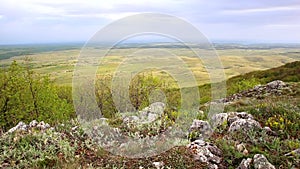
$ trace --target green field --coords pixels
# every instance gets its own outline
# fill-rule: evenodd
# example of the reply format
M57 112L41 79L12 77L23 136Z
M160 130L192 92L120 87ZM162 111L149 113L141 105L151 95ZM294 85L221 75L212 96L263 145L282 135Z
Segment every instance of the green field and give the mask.
M175 46L171 44L160 45L156 44L150 44L141 46L129 45L112 49L101 61L97 71L100 76L111 75L116 72L120 64L125 71L124 64L131 68L126 71L141 71L143 67L151 66L151 64L159 63L162 69L152 72L166 77L168 75L161 70L172 70L173 75L182 75L187 70L191 71L195 77L199 85L201 85L209 82L209 78L207 69L210 65L204 65L202 61L188 48L179 45ZM0 47L0 65L4 67L8 66L13 60L31 67L37 72L43 74L49 74L57 84L64 85L71 85L74 67L80 54L80 49L79 45L67 45L58 47L45 45L43 46L16 46L18 47L8 46ZM300 60L300 46L294 45L269 45L265 44L249 45L227 44L215 44L215 53L219 56L225 74L227 78L257 70L263 70L283 65L283 64L295 61ZM197 49L204 58L207 52L207 49ZM87 64L93 63L95 66L94 60L86 61ZM131 58L130 62L135 64L128 64L128 58ZM185 84L190 87L193 84ZM155 63L150 61L156 59ZM100 47L99 52L103 52ZM149 56L147 53L151 53ZM180 62L185 64L180 64Z

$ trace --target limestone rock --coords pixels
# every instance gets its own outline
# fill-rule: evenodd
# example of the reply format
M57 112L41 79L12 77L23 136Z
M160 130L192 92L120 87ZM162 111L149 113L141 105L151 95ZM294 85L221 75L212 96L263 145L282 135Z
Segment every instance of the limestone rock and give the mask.
M8 130L7 133L8 134L18 131L30 131L30 129L36 128L41 130L45 130L50 128L51 127L48 123L44 123L42 120L39 124L36 120L34 120L30 122L29 125L28 125L21 121L22 122L20 122L14 127Z
M223 124L227 123L228 115L227 113L218 113L220 114L215 114L212 118L213 126L216 127L222 126Z
M254 119L252 115L245 112L229 112L228 115L228 123L231 124L235 121L239 119Z
M150 104L149 108L150 112L157 114L163 114L165 108L165 104L161 102L156 102L151 104Z
M279 80L277 80L267 83L267 85L266 86L272 89L280 89L287 86L284 82Z
M29 125L30 128L36 127L38 124L39 123L35 120L34 120L30 122Z
M123 122L126 123L150 123L160 118L163 114L165 108L165 104L161 102L155 102L150 105L142 110L142 111L137 112L133 115L131 115L127 116L126 113L123 117Z
M16 131L26 131L28 129L28 125L27 125L23 122L19 122L17 125L9 130L8 129L8 133L12 133Z
M124 123L129 123L138 122L140 120L139 117L135 116L127 116L129 117L124 117L123 120Z
M264 155L260 154L256 154L255 156L254 154L253 160L254 168L257 169L277 169L274 167L275 166L271 164Z
M189 129L189 133L193 132L197 132L198 133L200 138L205 138L209 137L212 133L213 131L210 125L207 121L199 120L194 119L192 124Z
M239 119L235 121L230 125L230 126L228 131L231 132L242 130L245 131L249 131L249 130L261 128L261 125L256 121L252 119Z
M36 125L36 129L37 128L41 130L45 130L51 127L50 126L49 124L44 122L45 121L42 121Z
M153 162L153 165L158 169L163 169L164 167L164 162L160 161L162 162Z
M243 159L242 161L236 169L249 169L250 167L250 163L251 165L252 159L250 158L246 158L248 159Z
M242 142L240 145L239 143L236 147L239 152L243 152L245 148L245 146Z
M262 129L269 135L274 136L278 136L278 135L275 131L271 130L271 128L266 126Z
M194 141L188 145L187 144L187 148L191 150L194 155L194 159L199 161L208 165L208 168L222 168L222 164L223 160L222 154L223 154L221 150L216 146L210 143L206 142L202 140L196 140Z
M292 92L288 85L282 81L278 80L277 80L270 82L265 85L258 85L251 89L239 92L225 98L220 99L214 102L224 103L225 104L229 103L230 104L245 97L252 98L256 98L261 99L259 98L267 97L270 95L281 95L283 91L285 91Z

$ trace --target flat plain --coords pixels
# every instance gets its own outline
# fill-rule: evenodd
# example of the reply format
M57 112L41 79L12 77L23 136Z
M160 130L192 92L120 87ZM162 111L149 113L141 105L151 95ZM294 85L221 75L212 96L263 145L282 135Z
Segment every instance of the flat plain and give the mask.
M195 48L201 56L197 56L192 50L184 46L168 44L150 44L141 46L129 45L121 47L116 47L112 49L98 62L96 58L90 57L86 61L86 66L91 65L90 68L93 69L97 66L97 73L99 76L114 75L114 73L124 71L124 70L141 73L147 69L154 67L152 71L154 74L158 74L164 77L172 76L175 83L177 75L183 77L185 73L191 72L195 78L198 85L200 85L210 82L210 78L209 69L220 69L224 74L226 79L238 75L257 70L265 70L271 68L280 66L290 62L300 60L300 45L290 44L257 44L253 45L231 44L214 44L214 50ZM59 85L71 85L74 69L79 57L82 59L82 55L80 45L66 45L62 47L56 48L52 45L48 46L42 46L0 47L0 65L5 68L14 60L20 63L31 67L35 71L41 74L49 74L52 79ZM219 62L221 66L211 65L209 64ZM194 84L187 82L185 86L193 86ZM205 56L213 54L215 56L210 58ZM97 52L106 52L100 48Z

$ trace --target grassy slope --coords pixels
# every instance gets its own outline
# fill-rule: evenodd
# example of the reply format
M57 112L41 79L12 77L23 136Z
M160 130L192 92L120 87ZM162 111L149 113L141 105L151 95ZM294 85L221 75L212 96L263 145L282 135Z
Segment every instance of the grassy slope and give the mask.
M238 76L231 78L227 81L228 95L236 93L238 89L248 89L259 83L260 84L265 84L274 80L281 80L287 82L292 91L283 94L279 96L271 95L259 99L249 98L245 97L231 104L225 106L225 112L238 111L243 111L252 114L257 121L263 126L268 126L279 135L273 136L266 135L263 131L234 134L224 132L228 129L228 125L224 131L221 130L216 132L210 139L210 141L216 144L223 150L225 160L231 168L235 168L245 158L251 158L258 153L264 154L272 164L276 166L276 168L290 168L294 167L299 168L299 156L289 157L283 155L295 149L300 148L300 143L299 139L300 131L300 123L298 119L300 119L300 82L300 62L298 61L264 71L257 71ZM237 143L244 143L249 153L246 155L236 150L235 145ZM202 89L207 88L207 84L199 88ZM224 141L224 139L225 134L228 139ZM239 88L235 87L238 85L243 85Z
M300 61L296 61L294 62L288 63L282 66L261 71L255 71L240 75L230 78L226 81L227 91L227 95L229 95L240 92L240 91L245 90L252 88L256 85L261 84L265 84L271 81L276 80L281 80L287 82L299 82L300 80ZM201 94L201 103L206 103L204 102L210 101L210 84L207 84L199 86L199 90Z
M238 82L244 80L249 80L253 78L258 80L258 81L262 83L266 83L275 80L281 80L287 82L296 82L300 81L300 61L298 61L294 62L288 63L282 66L270 69L263 71L256 71L237 76L232 78L227 81L227 85L233 85Z

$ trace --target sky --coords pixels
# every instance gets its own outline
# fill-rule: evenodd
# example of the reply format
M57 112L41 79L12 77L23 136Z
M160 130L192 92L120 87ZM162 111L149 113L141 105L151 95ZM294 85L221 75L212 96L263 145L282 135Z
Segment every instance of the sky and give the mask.
M300 43L300 0L196 0L91 0L0 0L0 44L50 43L73 42L84 42L94 35L97 31L118 19L132 15L147 12L160 13L172 15L183 19L196 27L211 41L262 43Z

